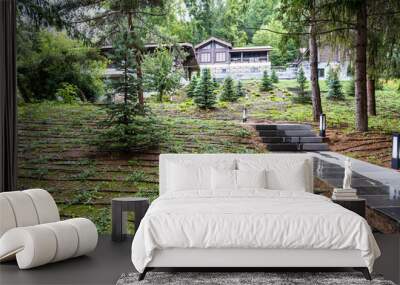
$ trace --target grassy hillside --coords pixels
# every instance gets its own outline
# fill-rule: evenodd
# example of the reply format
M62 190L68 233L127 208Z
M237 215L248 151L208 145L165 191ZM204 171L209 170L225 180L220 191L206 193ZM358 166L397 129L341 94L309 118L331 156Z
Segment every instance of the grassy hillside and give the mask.
M203 153L234 152L264 152L265 148L261 145L254 131L240 124L243 106L248 107L250 121L288 122L310 123L317 127L311 120L311 104L292 104L293 94L287 90L296 86L295 81L280 81L272 92L260 92L258 81L246 81L245 86L249 99L241 98L237 103L218 103L216 109L211 111L199 111L191 100L187 99L182 89L164 103L157 103L150 99L148 101L154 112L161 117L163 124L159 127L170 131L164 139L161 148L138 154L101 150L100 152L93 143L98 135L97 123L104 117L104 110L99 106L91 104L75 104L43 103L20 105L18 114L19 142L18 150L19 164L18 189L37 187L49 190L54 196L64 217L85 216L95 221L101 232L110 231L110 202L112 197L132 195L144 196L153 199L158 195L158 154L172 152ZM324 112L327 114L329 143L332 150L385 166L389 166L391 146L391 131L400 130L400 95L396 88L396 83L387 83L383 90L377 92L378 117L370 118L371 132L364 134L354 132L354 98L346 97L346 101L336 102L327 101L324 95L327 90L324 82L322 82Z
M243 127L237 122L228 122L211 119L207 120L201 120L183 116L162 116L163 125L159 128L168 128L169 134L165 138L161 148L138 154L104 151L99 151L93 144L98 131L96 123L104 116L104 110L97 106L89 104L79 105L73 105L53 103L42 103L19 106L18 124L19 130L19 144L18 149L19 167L18 188L23 189L36 187L46 189L52 193L58 203L62 216L66 217L85 216L93 220L101 232L110 231L110 203L112 197L123 196L144 196L153 199L158 195L158 153L181 152L194 153L243 152L263 152L264 148L259 144L252 130Z

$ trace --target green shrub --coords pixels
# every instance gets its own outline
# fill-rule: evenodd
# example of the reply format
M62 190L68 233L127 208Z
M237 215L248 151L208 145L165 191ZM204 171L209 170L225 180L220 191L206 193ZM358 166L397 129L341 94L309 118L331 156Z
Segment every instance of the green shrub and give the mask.
M143 64L144 78L144 84L148 89L152 90L156 90L158 94L157 98L157 102L170 101L168 94L174 91L180 87L180 81L182 74L181 69L177 69L176 66L174 57L171 53L171 51L165 48L157 48L153 53L147 54L144 58Z
M345 91L346 95L351 97L355 97L355 82L353 77L352 79L347 82Z
M217 108L223 109L227 109L228 107L228 103L224 101L219 101L217 104Z
M215 90L219 88L219 84L216 78L214 76L213 81L214 90Z
M245 97L246 95L246 91L244 89L242 84L240 80L239 80L236 87L236 96L239 98Z
M312 103L312 99L310 94L308 92L305 92L301 93L294 95L290 97L292 102L292 103L299 104L310 104Z
M273 83L278 83L279 81L279 79L277 75L275 70L273 70L271 75L271 79Z
M260 91L269 91L273 89L272 81L271 80L269 76L267 71L265 70L263 74L263 76L261 84Z
M127 105L120 103L108 106L107 115L107 119L101 122L99 126L102 130L99 135L96 142L99 148L109 150L113 150L139 152L149 149L156 149L162 141L167 137L168 131L165 127L161 127L161 122L157 117L152 114L150 109L146 107L144 108L138 104L134 105Z
M305 74L303 68L301 67L298 73L296 80L298 84L299 94L299 96L303 96L305 95L305 91L307 86L307 77L306 79Z
M191 99L187 100L186 100L182 102L178 105L178 109L183 112L184 112L188 111L191 107L195 106L194 101Z
M232 78L228 76L224 81L222 93L220 99L221 101L230 102L234 102L238 99L234 90L233 82Z
M75 85L67 83L62 83L60 88L58 89L57 90L55 95L57 99L65 103L71 104L71 103L79 101L78 100L78 89Z
M344 95L342 91L342 87L340 82L338 78L338 73L337 71L333 71L333 72L330 79L328 83L328 92L327 99L332 100L344 100Z
M66 83L76 86L79 97L83 100L95 101L96 99L104 94L104 86L103 77L106 66L106 59L102 57L97 49L89 48L79 41L70 39L65 33L45 31L42 31L29 38L31 47L18 56L17 67L17 72L18 88L24 101L29 102L37 100L57 100L56 92L64 87L62 85Z

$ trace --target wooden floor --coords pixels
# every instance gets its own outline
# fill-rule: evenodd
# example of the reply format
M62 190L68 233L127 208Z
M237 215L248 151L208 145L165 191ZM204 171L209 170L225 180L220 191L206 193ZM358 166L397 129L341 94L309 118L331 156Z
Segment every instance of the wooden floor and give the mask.
M87 256L80 257L28 270L19 270L15 262L0 264L0 285L11 285L30 284L35 285L54 284L77 284L81 285L88 284L103 284L114 285L122 273L131 272L135 270L131 262L130 254L131 250L131 239L118 243L112 242L109 236L101 236L97 247L95 251ZM376 261L374 272L380 274L384 275L385 279L389 279L400 285L400 235L389 235L375 234L376 239L382 252L382 256ZM318 269L306 269L303 271L313 271ZM337 271L332 268L331 271Z

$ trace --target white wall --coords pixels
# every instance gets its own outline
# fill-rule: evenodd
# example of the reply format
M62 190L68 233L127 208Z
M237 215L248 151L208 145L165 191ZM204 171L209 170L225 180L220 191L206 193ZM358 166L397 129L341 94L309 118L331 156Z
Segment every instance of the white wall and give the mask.
M269 73L271 69L271 62L259 62L243 63L237 62L239 63L221 64L200 64L200 69L209 68L213 77L217 79L223 79L229 76L236 80L243 79L258 79L262 78L264 72L266 69Z

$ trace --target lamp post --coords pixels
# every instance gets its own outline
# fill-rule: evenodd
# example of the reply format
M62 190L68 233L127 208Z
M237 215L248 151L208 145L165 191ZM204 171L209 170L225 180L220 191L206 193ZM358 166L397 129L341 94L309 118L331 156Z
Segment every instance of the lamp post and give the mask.
M319 124L320 134L321 137L325 137L326 135L326 115L322 113L320 115L320 120Z
M394 133L392 137L392 156L391 165L393 169L400 169L400 133Z
M243 123L247 122L247 108L245 107L243 108L242 117L242 121Z

